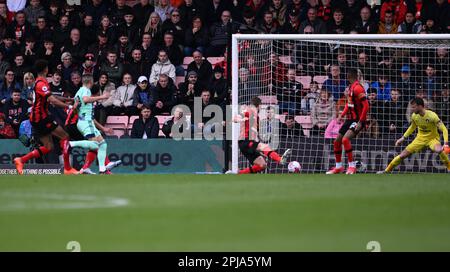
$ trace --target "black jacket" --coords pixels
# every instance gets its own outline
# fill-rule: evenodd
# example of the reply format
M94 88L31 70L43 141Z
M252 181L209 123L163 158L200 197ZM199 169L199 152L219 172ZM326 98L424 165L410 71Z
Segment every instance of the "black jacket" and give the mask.
M162 131L166 137L167 138L172 138L170 135L172 131L172 127L174 124L174 118L173 118L169 120L168 120L164 123L162 127ZM181 136L183 133L183 131L188 130L190 135L192 134L191 125L184 117L181 121L182 122L179 126L179 130L178 131Z
M141 116L140 118L135 120L133 124L131 134L131 138L142 138L145 132L147 136L147 138L158 138L159 130L159 124L157 118L153 117L151 117L144 122L143 118Z
M7 99L3 107L3 112L5 115L6 119L6 123L13 124L14 119L15 121L16 119L19 123L27 118L27 114L29 106L28 102L24 99L21 99L18 104L19 105L14 105L12 99Z
M187 70L187 75L190 71L194 71L198 74L198 79L204 86L208 86L210 83L212 79L213 73L212 65L209 61L205 59L202 64L198 67L194 60L188 65Z
M229 99L228 85L227 80L222 77L218 80L214 79L210 84L209 86L209 90L211 94L211 96L214 100L215 103L222 106L226 104Z

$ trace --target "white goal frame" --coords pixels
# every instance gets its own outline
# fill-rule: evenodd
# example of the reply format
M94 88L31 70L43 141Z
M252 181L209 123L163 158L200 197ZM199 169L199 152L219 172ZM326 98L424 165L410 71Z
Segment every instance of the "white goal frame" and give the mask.
M232 34L232 46L231 50L232 56L231 70L232 84L232 88L231 92L232 98L232 113L234 117L238 112L238 93L239 75L238 71L239 59L238 49L239 41L244 40L324 40L380 40L378 41L387 40L450 40L450 34ZM239 150L238 146L239 130L239 124L233 123L232 126L232 144L231 169L234 173L238 171L239 160Z

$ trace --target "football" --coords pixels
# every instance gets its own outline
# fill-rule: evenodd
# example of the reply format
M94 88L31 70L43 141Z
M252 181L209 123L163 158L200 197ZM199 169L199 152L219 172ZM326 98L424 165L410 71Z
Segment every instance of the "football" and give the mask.
M300 173L301 171L301 166L299 162L295 161L291 161L288 165L288 171L291 173Z

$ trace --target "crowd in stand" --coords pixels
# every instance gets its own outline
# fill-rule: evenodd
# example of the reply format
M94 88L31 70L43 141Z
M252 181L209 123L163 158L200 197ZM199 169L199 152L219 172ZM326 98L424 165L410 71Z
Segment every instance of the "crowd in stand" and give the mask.
M34 78L32 67L36 59L46 59L50 65L51 90L54 94L66 97L73 97L81 85L82 74L93 74L96 83L92 91L93 95L111 92L111 98L95 106L96 119L103 125L110 115L142 115L133 126L132 137L157 137L154 115L171 113L176 104L184 104L192 109L195 96L201 98L203 106L213 104L223 107L229 103L229 89L227 85L227 48L231 33L341 34L348 33L450 33L450 0L384 0L381 5L367 4L377 1L354 0L156 0L127 1L123 0L93 0L85 1L26 0L0 1L0 138L17 138L20 123L27 118L28 109L32 103ZM366 67L368 57L378 54L364 51L357 52L357 60L350 59L356 54L341 49L331 53L330 58L337 60L324 64L318 62L316 50L292 50L303 53L292 57L295 68L277 61L281 55L289 55L289 44L286 49L273 54L271 65L277 70L275 89L281 107L288 115L311 114L315 129L322 133L338 111L346 86L345 69L352 60L363 73L368 85L367 89L371 103L386 103L385 107L392 112L398 110L397 104L412 96L423 94L436 110L448 110L448 102L449 52L445 49L433 53L433 62L417 64L411 54L409 63L400 64L381 59L388 70L399 71L398 80L402 84L390 85L392 79L380 73L370 73L371 69L377 72L379 67ZM240 85L251 91L251 81L245 82L256 71L248 58L239 68ZM295 80L297 75L326 75L330 78L323 83L311 82L308 90ZM60 124L64 124L66 111L52 107L50 112ZM301 98L286 101L281 92L289 92L294 85ZM421 78L421 90L417 93L407 78ZM174 116L168 123L185 122L180 109L176 109ZM223 61L211 65L207 57L223 57ZM443 90L438 97L446 101L433 101L437 89ZM292 116L287 116L286 123L295 127ZM192 57L192 62L183 67L185 57ZM170 132L162 127L165 137L171 137ZM380 112L373 112L372 118L377 119ZM179 85L177 77L186 77ZM385 124L390 129L397 124ZM207 120L202 120L201 129ZM440 81L433 81L438 76Z

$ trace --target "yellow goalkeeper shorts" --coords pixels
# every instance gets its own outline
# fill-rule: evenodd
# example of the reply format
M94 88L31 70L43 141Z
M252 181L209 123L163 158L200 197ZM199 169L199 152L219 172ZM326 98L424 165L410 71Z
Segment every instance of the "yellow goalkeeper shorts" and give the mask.
M419 138L415 138L406 148L407 151L411 153L414 153L419 152L426 147L429 147L434 153L435 149L435 146L441 143L439 138L429 139Z

